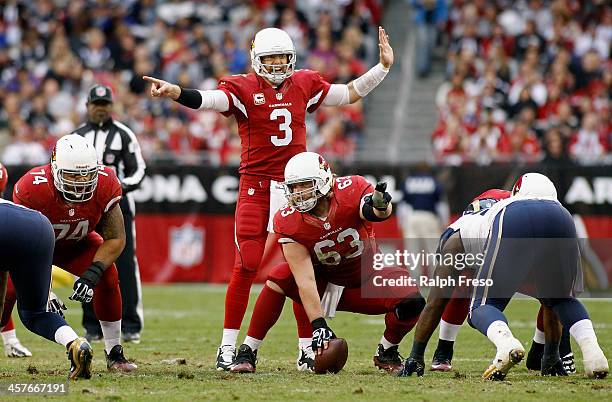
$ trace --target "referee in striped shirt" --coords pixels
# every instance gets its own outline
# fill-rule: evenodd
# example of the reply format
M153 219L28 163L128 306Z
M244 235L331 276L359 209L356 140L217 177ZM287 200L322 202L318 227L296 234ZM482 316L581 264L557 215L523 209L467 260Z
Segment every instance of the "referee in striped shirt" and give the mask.
M88 121L73 132L82 136L93 143L97 153L99 162L114 169L122 185L123 195L120 205L125 223L126 243L124 250L115 263L118 269L123 308L122 315L122 327L123 341L139 343L143 322L143 312L141 294L141 285L138 264L135 252L135 226L134 222L135 206L132 191L138 189L144 177L146 168L136 136L130 128L111 117L113 102L111 89L103 85L97 85L91 88L87 100L87 111ZM88 340L93 341L102 339L102 331L93 311L92 303L83 303L83 324Z

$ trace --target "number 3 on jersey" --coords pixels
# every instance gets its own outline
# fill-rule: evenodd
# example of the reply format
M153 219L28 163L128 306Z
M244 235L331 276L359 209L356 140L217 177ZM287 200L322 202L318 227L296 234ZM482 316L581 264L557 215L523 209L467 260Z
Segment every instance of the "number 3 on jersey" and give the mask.
M292 140L292 130L290 126L292 121L292 116L289 110L285 108L275 109L271 112L270 116L270 120L276 120L282 116L283 120L279 125L279 130L284 132L284 137L280 138L279 136L275 135L271 135L271 142L276 146L286 146L290 144Z

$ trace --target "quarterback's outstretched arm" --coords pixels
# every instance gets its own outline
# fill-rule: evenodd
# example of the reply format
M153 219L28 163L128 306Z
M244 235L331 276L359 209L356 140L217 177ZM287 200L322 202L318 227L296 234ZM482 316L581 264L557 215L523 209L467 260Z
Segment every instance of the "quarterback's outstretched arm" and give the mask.
M150 93L152 97L167 97L183 105L193 109L205 109L214 110L220 112L225 112L229 110L229 101L226 94L220 90L206 90L204 91L196 89L182 88L179 86L157 78L148 76L141 77L152 84Z
M348 84L332 84L326 97L323 102L324 105L333 106L339 106L353 103L364 97L383 81L394 61L393 49L390 45L388 36L383 28L379 26L379 63L361 76Z

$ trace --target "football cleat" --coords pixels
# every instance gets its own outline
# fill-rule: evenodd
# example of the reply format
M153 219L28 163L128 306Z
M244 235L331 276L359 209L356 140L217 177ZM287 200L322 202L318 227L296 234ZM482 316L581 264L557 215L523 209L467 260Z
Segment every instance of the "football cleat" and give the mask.
M308 345L305 349L300 347L299 351L299 355L296 363L298 371L305 372L314 372L314 363L315 355L312 350L312 346Z
M590 378L603 379L608 375L609 371L608 362L596 339L585 341L585 345L581 345L583 356L583 362L586 375Z
M452 364L451 364L453 352L452 346L447 350L443 350L438 347L434 353L430 370L435 371L447 372L452 370Z
M500 346L492 363L489 367L483 374L483 379L496 380L500 381L504 380L507 374L512 367L520 362L525 357L525 351L520 341L512 337L505 340L505 344Z
M216 360L216 371L228 371L230 368L236 357L236 350L235 346L229 345L221 345L218 349Z
M399 353L398 349L399 345L392 346L386 349L384 348L382 344L378 344L377 351L373 359L375 367L379 369L387 371L387 372L397 374L402 370L403 366L403 359Z
M139 344L141 340L141 337L139 332L126 332L122 334L122 339L124 343L130 343Z
M576 369L575 365L574 356L572 352L571 352L561 358L564 367L566 372L569 374L574 374L576 373Z
M93 354L93 351L90 345L85 338L79 337L70 343L67 350L68 359L71 364L69 375L69 379L74 380L81 378L87 379L91 378L91 370Z
M32 353L24 346L20 343L18 339L13 340L15 341L11 341L4 345L5 356L11 358L18 358L31 357Z
M544 344L542 344L532 341L532 343L526 359L526 366L528 370L540 371L541 369L542 359L544 351Z
M128 373L132 372L137 369L137 365L134 363L127 360L124 355L123 348L121 345L115 345L109 353L105 353L108 371L116 371L124 373Z
M254 373L256 370L256 360L257 351L253 351L248 345L242 344L239 348L234 362L230 368L230 372L235 373Z

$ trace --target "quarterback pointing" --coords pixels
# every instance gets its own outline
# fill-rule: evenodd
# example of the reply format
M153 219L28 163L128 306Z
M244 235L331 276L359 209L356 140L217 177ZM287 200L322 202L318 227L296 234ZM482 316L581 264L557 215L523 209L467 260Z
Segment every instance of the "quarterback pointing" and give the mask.
M250 53L253 72L220 78L217 90L188 89L153 77L144 76L143 79L152 83L151 96L170 98L189 108L214 110L237 120L242 149L241 155L239 192L235 215L236 258L226 296L223 337L217 355L216 366L218 370L228 370L235 358L237 337L247 306L250 289L260 265L268 232L272 230L272 218L284 201L282 190L277 183L283 181L283 169L290 158L306 150L306 133L305 118L306 112L312 113L322 105L339 106L354 103L369 93L385 78L394 60L393 52L384 29L380 27L378 32L380 62L360 77L348 84L329 84L316 71L296 69L296 51L291 39L285 31L275 28L265 28L255 35ZM300 352L297 369L304 370L312 367L314 355L311 349L311 327L303 308L294 304L299 336Z

